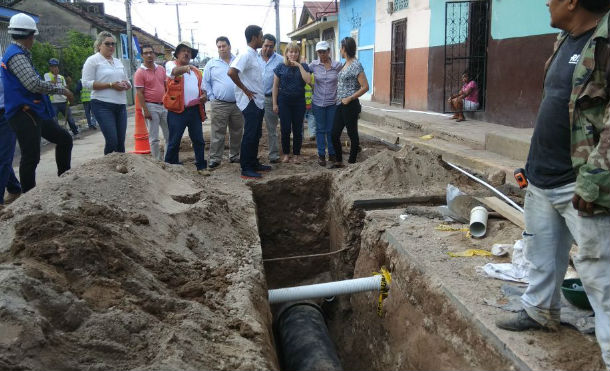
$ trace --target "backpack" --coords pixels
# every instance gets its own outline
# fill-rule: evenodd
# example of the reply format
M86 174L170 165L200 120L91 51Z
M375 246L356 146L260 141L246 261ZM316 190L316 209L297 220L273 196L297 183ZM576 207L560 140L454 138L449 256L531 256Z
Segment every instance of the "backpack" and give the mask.
M163 97L163 106L169 111L176 113L181 113L185 110L184 93L184 77L182 75L171 78L168 78L166 82L166 91ZM202 74L196 67L190 66L192 71L194 72L197 77L200 92L201 92ZM203 107L202 109L203 104L199 104L202 117L202 121L205 120L205 113Z

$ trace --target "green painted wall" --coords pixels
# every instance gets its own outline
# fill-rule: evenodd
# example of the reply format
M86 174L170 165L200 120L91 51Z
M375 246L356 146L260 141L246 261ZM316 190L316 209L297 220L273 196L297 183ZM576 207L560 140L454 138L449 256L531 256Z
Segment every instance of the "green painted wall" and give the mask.
M546 0L491 0L491 36L495 40L548 34L560 32L550 26L550 18L548 10L546 6ZM430 32L430 47L440 46L445 45L445 4L448 0L430 0L431 19ZM460 27L467 27L463 25Z

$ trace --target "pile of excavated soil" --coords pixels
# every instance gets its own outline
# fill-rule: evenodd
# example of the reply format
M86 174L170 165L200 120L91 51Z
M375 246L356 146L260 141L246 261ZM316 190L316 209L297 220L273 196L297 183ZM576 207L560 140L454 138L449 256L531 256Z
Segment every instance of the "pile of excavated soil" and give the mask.
M42 184L3 210L0 219L0 370L127 370L278 369L270 333L270 315L264 299L266 292L252 193L241 182L227 188L219 181L198 177L187 168L156 163L140 156L113 154L70 171L55 181Z
M335 181L338 193L349 194L358 193L362 197L380 198L386 196L442 195L446 193L446 186L450 183L466 190L471 188L472 182L458 172L449 168L443 161L440 154L410 146L405 146L399 152L383 151L354 166L349 167L337 176Z

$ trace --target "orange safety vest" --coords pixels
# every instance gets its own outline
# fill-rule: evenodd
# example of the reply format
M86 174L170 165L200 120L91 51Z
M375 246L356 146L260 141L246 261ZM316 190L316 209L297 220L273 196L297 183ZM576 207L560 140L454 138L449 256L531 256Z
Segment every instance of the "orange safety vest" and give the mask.
M185 110L184 93L184 77L181 75L166 79L166 91L163 97L163 106L169 111L176 113L181 113ZM190 66L192 71L196 74L198 81L198 87L201 95L203 92L201 88L202 80L202 74L196 67ZM206 119L205 109L203 103L198 104L202 122Z

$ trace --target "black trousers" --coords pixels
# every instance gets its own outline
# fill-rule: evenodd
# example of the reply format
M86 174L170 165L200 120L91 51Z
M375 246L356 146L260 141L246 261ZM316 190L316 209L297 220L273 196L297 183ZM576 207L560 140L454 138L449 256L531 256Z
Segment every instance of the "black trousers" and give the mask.
M19 172L22 189L24 193L35 187L36 184L35 177L36 168L40 160L40 147L41 137L56 145L55 151L55 155L58 172L58 176L70 169L72 145L73 146L71 135L66 130L62 128L52 119L44 120L31 110L26 111L20 111L8 120L10 125L17 137L21 153Z
M346 105L340 104L337 108L334 119L332 134L332 144L335 149L336 161L341 163L342 159L341 135L344 128L347 128L347 132L351 142L350 145L350 153L348 162L352 163L356 162L357 155L359 147L359 137L357 124L361 108L358 98Z

